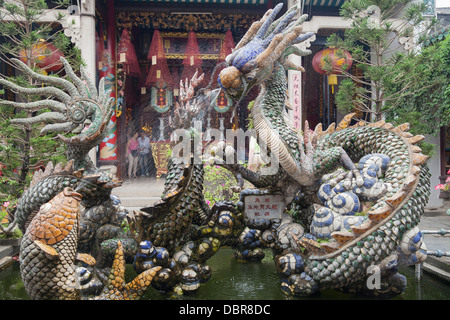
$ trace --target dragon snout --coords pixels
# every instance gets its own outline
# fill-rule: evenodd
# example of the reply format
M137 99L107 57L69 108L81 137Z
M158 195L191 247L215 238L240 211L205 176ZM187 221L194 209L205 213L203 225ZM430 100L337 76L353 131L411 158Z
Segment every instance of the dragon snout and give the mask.
M239 88L242 84L241 78L242 74L236 67L232 66L231 66L222 70L219 75L219 82L221 86L225 89L232 88Z

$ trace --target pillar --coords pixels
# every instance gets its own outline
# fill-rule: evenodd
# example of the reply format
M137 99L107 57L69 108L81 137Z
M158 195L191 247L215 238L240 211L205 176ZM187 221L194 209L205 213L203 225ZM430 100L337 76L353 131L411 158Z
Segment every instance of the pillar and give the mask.
M81 5L79 19L79 26L80 30L79 34L79 38L76 44L81 50L81 55L86 64L86 68L88 73L91 78L95 81L96 75L96 53L95 30L95 0L84 0ZM89 155L95 166L96 164L96 148L93 148L89 153Z
M106 48L103 50L101 59L102 63L102 68L99 72L100 74L100 78L105 78L105 90L111 89L111 95L114 99L116 105L116 34L115 15L114 0L107 0L106 19L107 30L106 35ZM105 139L101 143L99 149L99 165L117 165L117 124L116 113L114 112L111 118L112 126Z

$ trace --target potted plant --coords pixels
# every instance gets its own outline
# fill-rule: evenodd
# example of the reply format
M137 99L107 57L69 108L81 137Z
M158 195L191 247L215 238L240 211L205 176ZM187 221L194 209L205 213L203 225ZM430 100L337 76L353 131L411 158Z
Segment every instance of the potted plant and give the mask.
M444 183L443 184L439 184L435 186L436 191L437 190L441 190L441 192L445 192L450 193L450 168L447 172L447 176L448 175ZM450 215L450 209L447 209L446 214L449 215Z

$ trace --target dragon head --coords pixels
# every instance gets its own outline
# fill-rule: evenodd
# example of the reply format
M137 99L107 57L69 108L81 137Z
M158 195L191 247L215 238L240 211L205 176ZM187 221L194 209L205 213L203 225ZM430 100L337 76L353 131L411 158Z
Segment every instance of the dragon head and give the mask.
M219 75L218 82L229 98L237 100L244 96L254 86L260 84L270 76L277 62L281 64L286 68L292 68L298 70L304 71L303 67L295 65L286 58L291 54L304 55L311 53L308 51L303 51L293 45L297 44L306 40L313 36L313 33L301 34L302 29L301 25L308 16L303 14L299 19L295 18L300 10L295 6L289 9L283 16L276 20L275 19L277 15L281 10L283 5L281 2L273 9L268 10L261 20L254 22L230 55L226 57L227 68L223 69Z
M110 90L105 90L104 78L100 80L98 90L82 66L81 71L81 79L76 75L67 60L61 58L66 75L66 79L44 75L35 72L18 59L11 59L19 69L32 79L43 85L29 88L19 86L7 80L0 79L0 84L16 92L26 95L38 95L45 98L43 100L28 102L2 101L3 104L20 108L29 112L34 112L49 109L51 110L25 118L12 119L10 123L29 125L40 123L44 123L41 133L55 132L64 133L57 136L68 145L74 157L82 158L94 147L101 142L109 130L110 119L114 110L114 98L110 98Z

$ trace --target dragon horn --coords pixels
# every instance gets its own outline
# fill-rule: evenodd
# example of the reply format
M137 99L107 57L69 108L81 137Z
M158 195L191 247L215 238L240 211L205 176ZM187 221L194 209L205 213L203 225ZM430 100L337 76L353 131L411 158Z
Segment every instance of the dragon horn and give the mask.
M257 64L259 68L265 65L270 64L277 60L278 60L287 47L291 45L293 40L294 40L298 37L302 30L302 26L296 26L294 30L286 35L280 34L274 37L271 43L257 58Z
M251 26L238 43L235 47L234 50L235 51L246 45L254 36L256 34L273 10L269 9L270 10L267 10L263 17L258 21L253 22ZM228 57L232 57L234 55L232 54L231 53L227 58L227 63L229 58Z
M87 87L87 94L93 99L94 99L98 98L99 94L97 91L96 85L95 84L92 80L90 76L88 74L86 69L82 66L80 68L80 72L82 76L82 79L86 81Z
M272 12L271 12L265 20L261 27L258 31L255 36L257 38L263 38L266 33L266 32L275 19L276 15L279 13L283 6L283 3L278 3L280 4L276 5Z
M269 35L264 42L263 46L266 46L271 40L274 36L284 30L284 29L292 20L297 13L297 8L298 7L294 6L288 10L282 17L278 19L273 23L272 24L267 31L266 34L270 34Z

